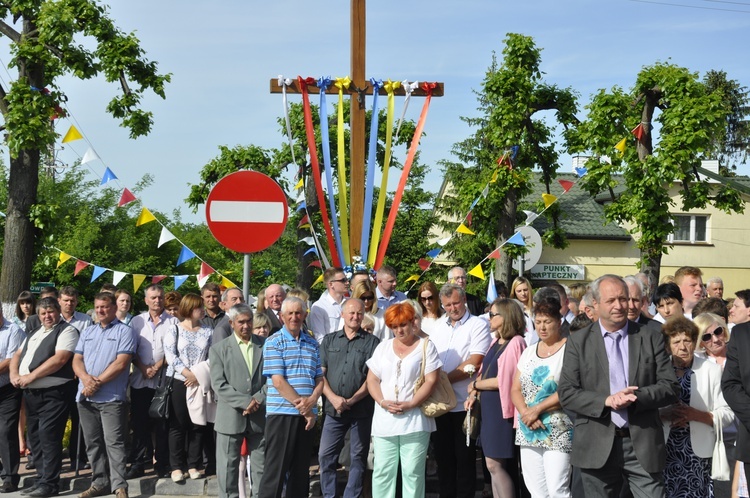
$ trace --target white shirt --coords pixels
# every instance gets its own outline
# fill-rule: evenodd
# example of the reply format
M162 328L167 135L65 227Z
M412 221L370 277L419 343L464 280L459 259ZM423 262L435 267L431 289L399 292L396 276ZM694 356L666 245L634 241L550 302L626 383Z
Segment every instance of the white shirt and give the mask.
M449 318L445 315L438 321L438 325L430 336L430 340L435 344L445 372L449 374L472 355L477 354L484 356L489 349L492 339L487 322L481 318L471 315L467 309L464 315L455 326L451 325ZM469 378L451 384L457 398L457 405L451 412L465 412L464 403L468 396L467 387L475 379Z
M148 311L133 318L130 324L134 331L136 338L136 355L139 361L145 365L152 365L164 358L164 351L163 340L167 331L177 326L179 320L163 311L159 318L159 322L155 325ZM130 386L137 389L146 388L155 389L160 384L160 373L149 379L145 378L139 368L134 365L129 380Z
M342 315L342 306L344 299L337 303L331 293L327 291L312 305L310 313L309 326L319 344L322 343L324 337L329 333L336 331Z
M40 328L41 330L36 333L29 339L25 339L20 348L23 349L27 341L29 344L25 355L19 365L19 375L26 375L30 373L29 367L33 359L35 353L41 343L55 327L56 324L49 329L45 329L43 324ZM74 352L79 339L79 333L72 325L64 329L58 337L55 347L55 351L66 350L64 351ZM48 388L64 384L70 380L59 377L47 376L36 380L28 385L27 388L36 389Z

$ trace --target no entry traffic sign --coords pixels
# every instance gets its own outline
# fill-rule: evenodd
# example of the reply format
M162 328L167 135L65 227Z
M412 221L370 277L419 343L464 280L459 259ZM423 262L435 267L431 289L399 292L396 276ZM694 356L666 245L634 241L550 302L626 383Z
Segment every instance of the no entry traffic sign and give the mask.
M263 250L275 243L284 231L287 222L288 214L286 195L279 185L267 175L253 171L239 171L222 178L213 188L209 194L206 204L206 220L211 233L222 245L234 251L247 254Z

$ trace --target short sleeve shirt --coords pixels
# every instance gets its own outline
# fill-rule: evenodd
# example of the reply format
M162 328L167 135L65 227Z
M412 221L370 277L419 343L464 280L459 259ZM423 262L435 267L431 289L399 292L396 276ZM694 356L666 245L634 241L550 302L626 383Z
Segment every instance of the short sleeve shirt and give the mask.
M284 327L268 338L264 345L264 361L263 374L267 379L266 415L299 415L299 412L290 401L286 400L273 385L272 375L281 375L300 396L305 397L311 395L315 387L316 379L323 376L318 343L315 339L301 331L297 340ZM317 407L313 407L313 412L317 414Z
M135 335L131 327L124 324L116 318L104 328L99 324L92 324L82 332L74 353L82 355L85 368L88 375L99 376L120 354L134 355L136 348ZM104 384L90 397L82 396L83 382L79 381L77 401L85 400L96 403L101 403L117 401L126 401L126 393L128 385L129 368L125 368L114 378Z
M165 311L159 316L159 320L156 324L147 311L133 318L130 325L136 335L136 355L140 362L146 365L152 365L164 358L164 348L163 343L165 334L169 329L177 326L178 320ZM156 389L160 381L159 374L150 379L145 378L139 368L134 368L130 378L130 386L137 389L144 388Z
M54 330L55 324L51 328L47 329L42 326L32 335L21 344L22 349L26 346L26 353L23 357L19 366L19 375L26 375L30 373L30 365L38 348L44 339ZM67 351L73 353L79 340L79 332L74 326L68 326L58 335L55 347L55 351ZM26 386L30 389L42 389L61 385L71 381L68 379L49 375L38 379Z
M20 347L25 337L25 333L17 326L4 318L0 318L0 361L11 359ZM10 377L8 371L0 375L0 387L4 387L10 383Z

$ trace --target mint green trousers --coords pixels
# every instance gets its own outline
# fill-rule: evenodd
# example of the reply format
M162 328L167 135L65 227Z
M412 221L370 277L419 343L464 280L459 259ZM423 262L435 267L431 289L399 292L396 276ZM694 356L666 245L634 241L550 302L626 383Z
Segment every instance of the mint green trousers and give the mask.
M430 436L430 432L415 432L403 436L381 437L373 437L374 453L374 464L372 486L373 498L391 498L395 496L399 462L401 463L402 475L402 497L421 498L425 496L425 470L426 458Z

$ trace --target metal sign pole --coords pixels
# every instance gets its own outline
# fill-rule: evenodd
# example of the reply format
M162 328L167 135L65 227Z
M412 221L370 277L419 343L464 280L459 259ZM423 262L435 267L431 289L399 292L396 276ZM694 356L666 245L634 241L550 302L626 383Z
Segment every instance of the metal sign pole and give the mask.
M250 254L246 253L244 256L243 279L242 287L243 295L246 301L249 302L249 294L250 272L250 265L251 267L250 258Z

